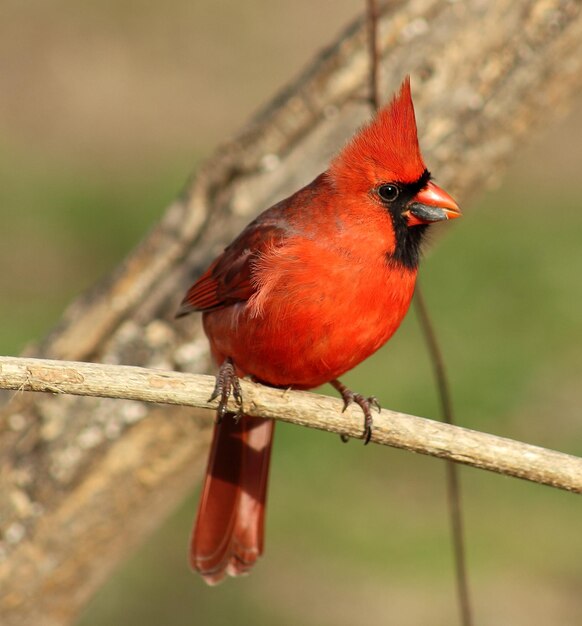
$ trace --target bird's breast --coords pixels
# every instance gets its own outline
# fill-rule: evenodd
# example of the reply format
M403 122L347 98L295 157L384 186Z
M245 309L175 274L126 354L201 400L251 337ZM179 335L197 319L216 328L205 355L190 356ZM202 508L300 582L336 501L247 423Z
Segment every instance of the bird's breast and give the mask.
M261 256L255 269L256 292L248 302L205 314L205 328L217 355L231 356L242 371L272 385L312 388L336 378L368 357L386 342L398 327L408 309L414 290L416 272L390 265L381 249L373 250L368 247L343 248L300 241Z

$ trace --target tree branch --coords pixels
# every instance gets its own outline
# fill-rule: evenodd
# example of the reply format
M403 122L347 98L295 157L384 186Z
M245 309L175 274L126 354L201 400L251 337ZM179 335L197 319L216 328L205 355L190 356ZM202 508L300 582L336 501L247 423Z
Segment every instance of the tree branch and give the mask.
M577 457L493 435L423 418L383 409L374 419L373 442L453 461L577 493L582 493L582 458ZM214 377L135 367L0 356L0 388L12 390L70 394L180 405L204 409L215 408L208 400L214 386ZM308 392L275 389L243 380L242 384L245 414L272 419L361 438L363 421L360 408L352 405L343 413L341 400Z

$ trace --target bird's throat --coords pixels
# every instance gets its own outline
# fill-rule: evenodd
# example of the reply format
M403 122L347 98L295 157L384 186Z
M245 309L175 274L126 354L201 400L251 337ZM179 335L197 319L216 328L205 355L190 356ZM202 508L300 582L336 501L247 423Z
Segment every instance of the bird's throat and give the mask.
M428 225L424 224L411 227L408 227L404 221L399 219L393 219L393 223L395 238L395 246L393 251L387 253L387 259L389 264L399 266L411 270L417 270L421 253L421 246L426 234Z

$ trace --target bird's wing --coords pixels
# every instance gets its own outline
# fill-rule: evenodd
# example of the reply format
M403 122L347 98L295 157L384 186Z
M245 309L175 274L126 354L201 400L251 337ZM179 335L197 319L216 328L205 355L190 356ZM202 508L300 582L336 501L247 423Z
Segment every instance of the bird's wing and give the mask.
M177 317L196 311L208 311L248 300L256 292L256 286L252 279L253 263L264 252L280 245L290 232L288 226L278 218L263 215L247 226L241 233L210 266L204 273L190 288L181 304Z

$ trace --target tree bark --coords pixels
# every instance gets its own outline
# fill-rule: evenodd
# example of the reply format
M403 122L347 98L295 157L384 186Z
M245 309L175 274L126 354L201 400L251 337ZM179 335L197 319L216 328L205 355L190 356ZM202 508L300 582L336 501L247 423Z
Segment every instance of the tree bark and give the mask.
M43 624L48 626L69 624L121 559L167 516L199 477L203 464L211 420L201 419L190 409L151 406L142 402L19 393L8 397L0 422L1 493L0 610L3 625ZM47 358L102 361L181 370L196 373L207 372L210 362L198 319L174 322L171 317L188 283L252 216L305 183L325 168L327 160L368 116L368 60L365 23L362 18L347 28L340 39L316 58L310 68L265 108L238 137L224 145L201 169L143 242L110 277L70 305L58 327L30 353ZM381 83L386 97L395 91L405 73L411 74L423 154L441 182L464 204L500 174L517 146L570 102L582 82L582 9L575 0L469 1L413 0L390 3L380 16Z

